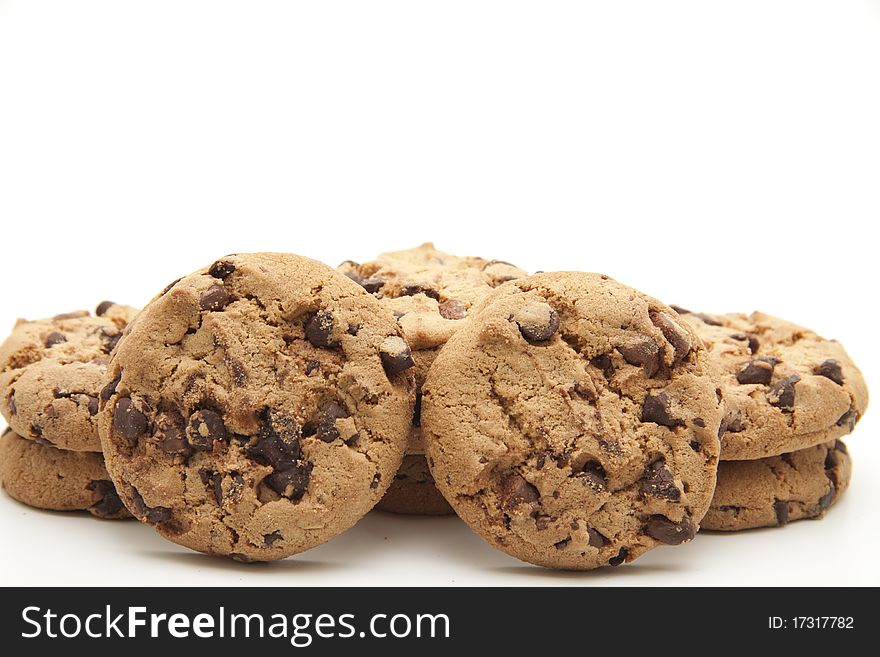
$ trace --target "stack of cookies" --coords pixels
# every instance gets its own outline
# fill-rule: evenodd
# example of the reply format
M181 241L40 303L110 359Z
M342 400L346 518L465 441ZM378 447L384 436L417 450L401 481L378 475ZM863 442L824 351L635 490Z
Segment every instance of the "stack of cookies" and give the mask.
M131 517L121 501L105 468L97 426L99 399L109 357L127 324L137 313L137 309L102 301L93 317L88 311L73 312L38 321L18 320L11 335L0 347L0 409L9 426L0 439L0 479L10 495L23 503L40 508L59 511L86 510L99 518L114 519Z
M851 460L841 437L851 432L867 407L868 395L863 377L838 341L826 340L805 328L762 313L713 316L677 308L682 320L702 339L711 356L724 410L721 427L721 458L715 495L701 528L726 531L781 525L797 519L821 517L847 488L851 473Z
M0 477L12 497L41 508L86 509L101 517L134 516L170 540L199 551L251 562L280 559L322 543L349 528L375 506L391 512L435 515L455 512L490 544L524 561L550 567L587 569L630 562L653 547L686 543L700 529L737 530L821 516L847 487L852 464L840 438L851 431L867 407L866 383L840 344L763 314L711 316L671 307L602 275L573 272L528 274L507 262L445 255L428 244L362 264L346 261L337 270L292 254L233 254L170 284L141 311L103 302L94 318L83 313L18 324L0 351L1 408L12 430L0 440Z

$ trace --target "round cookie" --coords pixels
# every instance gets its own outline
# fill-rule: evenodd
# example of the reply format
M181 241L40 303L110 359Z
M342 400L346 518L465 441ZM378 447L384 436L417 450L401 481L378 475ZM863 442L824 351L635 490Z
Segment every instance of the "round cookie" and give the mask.
M864 378L839 342L822 338L810 330L763 313L715 315L692 313L678 308L682 318L703 340L718 371L719 391L725 411L721 429L722 460L752 460L794 451L839 438L851 432L867 407L868 394Z
M549 567L583 569L629 562L658 545L677 545L692 538L712 499L719 448L718 433L721 414L706 354L701 343L668 306L603 275L572 272L533 275L501 286L448 342L433 364L423 390L422 421L429 464L439 489L461 517L490 544L522 560Z
M439 251L429 242L415 248L381 254L374 260L361 264L350 261L343 262L338 269L378 298L397 317L414 357L417 397L407 448L407 454L425 454L418 412L423 382L438 351L460 327L473 307L503 283L528 275L524 271L507 262L476 257L461 257ZM428 474L421 460L411 460L409 470L401 473L403 479L396 479L387 498L380 501L378 508L391 512L434 515L452 512L448 505L440 502L440 495L430 490L434 484L423 478Z
M404 457L403 463L396 474L393 482L376 508L393 513L421 515L447 515L455 513L435 485L427 463L426 457L422 454L409 454Z
M20 437L11 430L7 430L0 439L0 480L10 496L23 503L38 508L61 511L86 510L96 517L107 519L122 519L131 517L121 501L105 468L102 455L90 452L77 452L62 450Z
M843 442L836 440L790 453L749 461L724 461L719 464L717 486L710 509L700 525L702 530L736 531L760 527L781 526L796 520L822 518L830 506L836 502L849 485L852 466L851 459Z
M280 559L319 544L346 530L373 507L390 483L402 459L413 404L412 357L394 317L356 283L315 261L290 254L260 253L228 256L175 282L149 304L129 326L108 367L108 382L102 392L99 424L107 466L124 501L134 514L168 539L206 553L231 556L243 561Z
M19 320L10 335L0 347L0 411L11 428L21 436L66 450L101 452L101 446L97 428L98 395L103 384L108 356L120 338L125 327L138 311L128 306L102 301L93 317L85 310L34 321Z

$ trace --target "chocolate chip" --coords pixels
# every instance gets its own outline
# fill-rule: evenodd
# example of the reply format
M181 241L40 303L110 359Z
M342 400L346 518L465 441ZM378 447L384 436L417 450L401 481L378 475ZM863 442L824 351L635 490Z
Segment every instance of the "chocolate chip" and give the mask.
M310 478L313 467L313 463L309 461L305 461L299 466L286 470L274 472L265 479L267 485L279 494L290 499L295 500L300 499L306 491L310 482Z
M835 359L827 359L813 369L814 374L828 378L838 385L843 385L844 379L842 371L839 362Z
M246 448L246 454L255 461L271 466L275 471L265 479L267 485L281 495L294 500L299 499L306 491L309 483L313 464L304 459L300 445L301 429L293 418L285 414L271 411L267 409L262 415L261 429L255 443Z
M227 305L233 301L233 297L222 284L215 284L200 294L199 304L202 311L219 311L224 309Z
M795 384L801 380L798 375L791 375L779 381L771 387L767 394L768 403L784 411L792 411L794 408L795 394Z
M105 402L109 400L111 396L115 393L119 384L121 380L121 375L115 378L106 385L102 390L100 394L100 399Z
M679 522L675 522L662 515L654 515L647 519L645 527L645 533L664 544L671 545L678 545L693 538L696 534L697 528L687 515Z
M549 525L551 521L551 517L545 514L540 514L535 517L536 530L541 531L546 530Z
M776 499L774 503L774 510L777 521L777 525L781 526L787 524L789 519L789 505L787 501L780 500Z
M760 347L760 342L758 338L754 336L748 336L748 343L750 351L753 354L757 353Z
M721 438L726 433L740 433L746 428L740 411L736 411L730 413L722 419L719 428L718 437Z
M778 362L777 358L769 357L767 358L760 358L751 360L741 365L736 375L737 383L744 384L754 384L769 385L772 378L774 368Z
M571 542L571 537L566 538L561 540L553 544L557 550L562 550L566 548Z
M830 488L828 492L818 499L818 509L822 511L826 510L832 503L836 497L837 489L835 482L829 477Z
M619 566L624 563L629 553L628 548L622 547L616 556L609 559L608 564L614 567Z
M102 351L107 354L110 354L120 341L123 335L120 331L113 334L108 334L104 333L102 336Z
M645 397L641 414L641 422L653 422L657 424L671 428L684 425L683 421L670 415L670 401L666 392L661 392L655 395L649 395Z
M539 344L547 342L558 330L560 326L559 314L547 303L534 303L518 309L512 318L516 323L523 338L531 344Z
M453 320L459 320L464 319L467 315L467 311L464 305L460 301L453 299L448 299L443 301L439 305L439 311L441 316L446 319Z
M234 272L236 268L232 262L224 260L219 260L214 262L209 269L209 273L213 278L224 279Z
M157 429L153 436L160 449L167 454L181 454L189 452L189 445L186 439L183 416L176 412L174 413L165 413L159 416L156 421Z
M693 340L689 331L678 323L672 316L663 311L650 312L650 318L653 324L659 328L667 341L672 345L674 352L674 364L679 363L685 359L693 348Z
M672 472L667 468L665 459L660 458L647 466L643 477L640 482L639 489L641 495L646 496L650 496L677 502L680 500L681 492L676 486Z
M187 441L195 450L208 451L212 450L215 441L224 442L228 439L227 430L221 416L216 412L210 409L203 409L195 411L190 417L186 431Z
M839 464L837 456L833 449L827 452L824 462L824 466L825 470L831 470Z
M692 423L696 426L700 428L705 428L706 424L705 420L699 417L695 417L697 418L693 418Z
M540 495L536 487L531 484L518 473L511 473L501 481L500 488L498 493L501 509L509 510L521 504L530 504L538 501Z
M588 528L587 531L589 539L589 545L598 548L602 548L609 544L610 541L602 534L598 531L592 528Z
M107 517L114 516L120 512L124 506L112 482L108 480L93 480L87 485L86 489L97 493L99 497L98 501L91 505L90 509L96 513L99 517Z
M88 396L87 410L90 416L95 416L99 409L99 401L97 397Z
M144 434L147 428L148 421L146 416L136 408L132 400L128 397L122 397L117 402L114 411L112 424L115 431L121 435L134 445L140 436Z
M161 506L153 507L149 507L145 502L138 490L132 487L131 492L134 504L134 509L135 513L149 523L156 524L167 522L172 518L172 511L170 508Z
M63 334L59 332L50 332L46 337L44 341L44 345L46 348L50 348L57 344L67 342L67 337Z
M378 277L373 277L367 278L354 271L348 271L344 274L365 289L369 293L374 294L380 290L384 286L385 282L384 280Z
M839 426L846 426L850 432L853 430L860 417L858 412L854 408L850 408L837 420L836 425Z
M371 482L370 487L372 489L377 489L381 480L381 474L377 472L374 476Z
M264 544L267 546L271 546L277 541L283 539L283 536L280 531L274 531L270 533L263 535Z
M690 448L695 452L700 452L702 447L700 442L697 440L691 440L689 443Z
M332 313L326 310L320 310L313 315L306 321L304 329L306 338L313 346L321 348L332 348L338 346L338 342L333 336L335 322Z
M574 476L585 481L591 488L597 492L601 492L607 490L607 485L606 472L601 463L595 460L588 460Z
M382 343L380 347L380 356L383 367L388 377L392 377L414 366L414 362L410 348L402 338L398 336L389 336Z
M316 359L310 359L306 365L305 369L305 373L307 376L310 375L320 367L320 361Z
M603 372L604 376L609 379L613 376L614 370L613 362L608 354L602 354L591 359L591 364Z
M223 493L222 486L223 476L222 474L205 469L200 469L198 473L203 484L206 485L210 485L215 500L218 505L222 505L223 499Z
M96 316L103 316L112 306L116 305L114 302L105 300L99 303L97 307L95 312Z
M316 436L325 443L329 443L341 437L335 423L336 419L346 418L350 416L346 408L335 402L330 402L323 410L316 431Z
M723 326L722 322L721 322L712 316L704 313L692 313L707 325L716 326Z
M620 346L617 348L626 362L632 365L643 367L647 377L651 378L656 374L660 367L661 360L660 347L650 339L646 339L635 343Z
M411 423L413 427L420 427L421 425L422 392L418 391L416 394L414 408Z
M423 294L429 297L439 301L440 297L439 292L436 290L426 286L416 284L414 285L405 286L400 293L401 296L414 296L419 294Z

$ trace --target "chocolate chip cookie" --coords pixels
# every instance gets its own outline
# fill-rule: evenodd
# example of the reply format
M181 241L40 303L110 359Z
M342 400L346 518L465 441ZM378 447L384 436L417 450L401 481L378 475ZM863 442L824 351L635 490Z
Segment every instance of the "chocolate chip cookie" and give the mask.
M23 503L38 508L61 511L86 510L96 517L107 519L121 519L130 517L104 467L103 457L98 453L61 450L20 437L11 430L7 430L0 439L0 480L10 496Z
M461 517L490 544L522 560L549 567L587 569L629 562L658 545L677 545L693 538L712 498L719 450L718 429L722 418L708 357L700 341L671 308L604 275L565 272L531 276L501 285L441 351L430 370L423 391L421 417L429 463L439 489Z
M709 511L701 523L702 529L732 531L761 527L781 526L793 521L806 518L821 518L830 506L836 502L849 485L852 466L851 459L843 442L835 439L827 443L772 457L749 461L724 461L719 464L717 488Z
M507 262L476 257L461 257L438 251L430 242L415 248L382 254L372 261L361 264L346 260L338 269L375 296L395 314L413 351L417 389L417 395L407 452L414 455L425 454L419 421L421 386L438 351L461 326L473 307L502 283L527 275L524 271ZM383 510L400 513L425 514L451 513L451 509L434 490L424 459L408 460L386 497L377 505Z
M721 428L722 460L752 460L794 451L839 438L851 432L867 408L868 394L864 378L840 343L825 339L810 330L763 313L710 315L679 310L682 318L702 339L707 346L718 375L718 387L725 413Z
M119 340L126 325L138 313L135 308L102 301L93 317L88 311L72 312L37 321L18 320L12 333L0 347L0 410L11 428L19 435L46 445L51 445L68 450L101 452L101 447L97 429L98 396L102 386L108 357Z
M170 540L203 552L231 556L243 561L280 559L322 543L350 527L380 499L401 463L413 405L412 355L391 312L352 280L315 261L293 255L264 253L228 256L171 284L132 321L109 364L106 384L100 395L99 425L108 468L125 503L137 517Z

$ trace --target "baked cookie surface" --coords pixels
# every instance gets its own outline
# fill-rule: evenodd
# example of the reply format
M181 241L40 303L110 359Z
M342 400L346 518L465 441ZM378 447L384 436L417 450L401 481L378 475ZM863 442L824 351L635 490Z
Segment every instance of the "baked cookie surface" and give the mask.
M393 315L355 283L316 261L292 255L264 253L228 256L175 282L149 304L129 328L110 362L106 385L101 394L100 429L108 467L123 499L136 516L168 539L202 552L231 556L243 561L279 559L315 546L348 529L380 499L401 462L413 405L412 358Z
M463 324L474 307L502 283L528 275L525 271L507 262L467 256L457 256L437 250L432 244L427 243L415 248L381 254L374 260L361 264L350 261L343 262L338 269L375 296L395 314L413 351L417 396L408 441L407 454L425 454L419 416L422 385L433 361L440 349ZM406 471L402 470L385 499L379 503L379 508L393 512L434 515L453 512L433 488L423 460L412 459Z
M548 567L586 569L629 562L658 545L677 545L692 538L712 499L719 449L718 432L721 414L704 347L670 307L602 275L566 272L528 276L500 287L442 349L428 375L423 394L421 416L429 465L439 488L461 518L492 545L520 559Z
M62 511L87 510L94 516L105 519L122 519L132 517L121 501L105 468L102 456L98 453L61 450L20 437L11 430L7 430L0 439L0 481L11 497L30 506L43 509Z
M34 321L18 320L10 336L0 346L0 410L11 428L20 436L66 450L101 452L101 447L97 429L98 399L109 355L119 340L126 325L138 313L137 309L102 301L93 317L85 310Z
M717 488L709 511L701 523L701 529L733 531L762 527L782 526L795 520L821 518L832 504L838 500L850 483L852 468L851 458L843 442L837 440L790 453L749 461L724 461L719 464Z
M839 438L851 432L868 405L868 393L864 378L840 343L823 338L810 330L764 313L713 315L693 313L679 309L682 318L706 344L718 373L719 388L725 413L721 429L722 460L752 460L794 451Z

